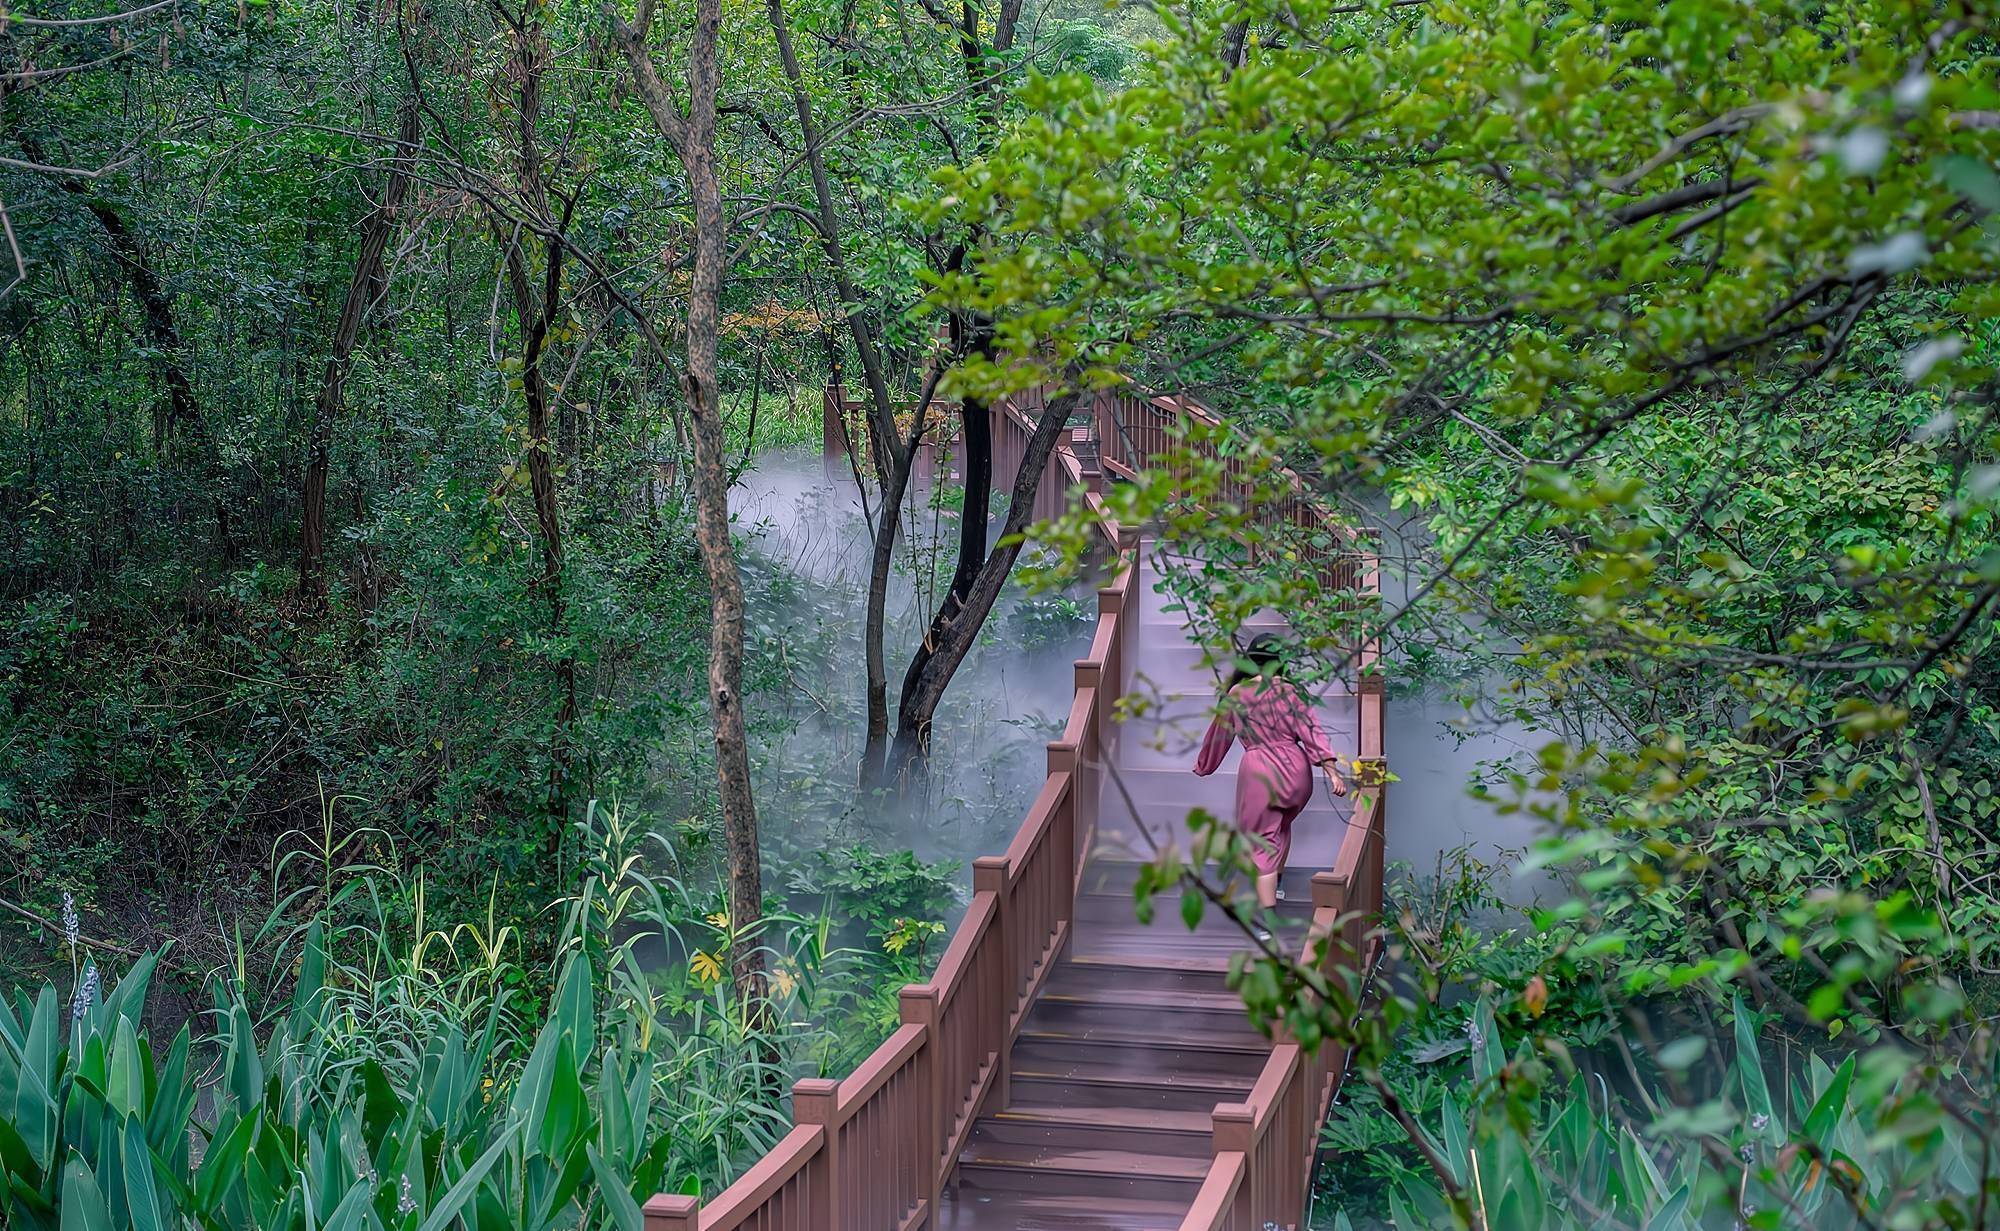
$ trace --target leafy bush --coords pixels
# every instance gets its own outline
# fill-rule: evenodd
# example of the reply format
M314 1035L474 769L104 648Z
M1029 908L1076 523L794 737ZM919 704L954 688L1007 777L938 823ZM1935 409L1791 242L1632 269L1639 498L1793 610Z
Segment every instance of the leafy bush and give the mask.
M1733 1055L1711 1098L1679 1101L1709 1049L1699 1036L1675 1040L1649 1053L1673 1092L1649 1083L1637 1088L1577 1072L1558 1084L1525 1036L1510 1053L1489 1001L1474 1009L1462 1073L1446 1084L1439 1111L1414 1125L1427 1166L1399 1166L1387 1197L1390 1225L1400 1231L1471 1225L1497 1231L1577 1231L1614 1226L1676 1231L1707 1227L1820 1229L1977 1225L1974 1210L1991 1175L1981 1133L1942 1114L1904 1053L1890 1050L1849 1054L1832 1065L1816 1054L1783 1068L1782 1083L1772 1089L1773 1058L1760 1046L1759 1021L1739 1003L1734 1006ZM1331 1218L1336 1229L1355 1225L1344 1209Z
M881 851L856 843L833 851L820 850L790 872L789 883L795 893L822 897L828 908L866 933L879 933L899 919L942 920L954 915L963 895L956 861L925 862L909 850Z
M522 1063L510 1058L506 1018L497 1005L474 1032L447 1018L402 1062L344 1058L336 1039L348 1010L329 985L327 955L316 930L304 949L290 1006L266 1027L262 1044L240 984L217 998L217 1035L197 1046L184 1026L162 1058L139 1023L155 957L144 958L101 1001L85 989L67 1009L50 984L0 1016L0 1163L7 1170L9 1223L26 1228L308 1228L441 1228L460 1218L468 1226L531 1228L587 1226L639 1231L639 1204L662 1187L698 1187L666 1124L658 1064L630 1020L603 1021L587 958L570 959L549 1017ZM211 1086L199 1054L210 1049L220 1060Z

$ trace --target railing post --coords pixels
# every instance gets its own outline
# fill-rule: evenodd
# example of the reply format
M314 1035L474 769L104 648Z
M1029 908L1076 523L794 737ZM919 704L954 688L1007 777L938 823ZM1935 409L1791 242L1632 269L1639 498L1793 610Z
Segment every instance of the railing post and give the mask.
M826 1079L802 1079L793 1084L793 1121L799 1125L820 1125L823 1131L820 1159L824 1183L810 1190L812 1225L831 1231L847 1231L842 1155L843 1151L838 1114L839 1081Z
M940 1030L939 996L936 987L928 983L903 986L899 993L899 1014L902 1024L922 1026L924 1042L920 1052L925 1058L919 1102L923 1110L915 1127L923 1143L922 1154L925 1164L922 1185L929 1226L937 1226L942 1183L950 1164L943 1154L950 1116L954 1115L956 1098L947 1096L945 1050Z
M1311 881L1311 891L1314 914L1308 940L1316 940L1322 935L1344 943L1344 931L1339 918L1349 909L1350 887L1347 878L1333 871L1323 870L1314 872ZM1336 945L1330 944L1319 963L1321 971L1330 970L1341 958Z
M1369 776L1374 780L1375 804L1373 823L1377 838L1370 851L1367 863L1371 877L1371 908L1379 913L1386 903L1386 869L1387 811L1389 776L1386 758L1378 755L1371 766Z
M697 1199L688 1196L660 1194L650 1197L643 1208L644 1231L698 1231L699 1205Z
M1238 1186L1227 1226L1250 1228L1258 1225L1254 1220L1263 1213L1256 1206L1261 1164L1256 1150L1254 1108L1244 1103L1218 1103L1212 1111L1212 1157L1232 1152L1240 1153L1244 1159L1243 1182Z
M1016 1004L1024 985L1019 965L1020 961L1010 882L1010 864L1005 856L980 856L973 861L974 894L992 892L995 900L994 933L998 945L1002 987L1001 1017L992 1077L987 1096L991 1106L1004 1108L1010 1101L1012 1031Z
M1062 741L1052 741L1047 744L1047 772L1051 774L1074 772L1077 760L1077 746L1073 743Z
M1329 910L1337 912L1344 910L1347 896L1347 880L1332 870L1321 870L1313 873L1311 880L1312 905L1315 911Z
M1087 688L1095 692L1087 730L1082 733L1082 743L1074 766L1071 796L1073 843L1083 843L1083 847L1072 851L1072 880L1080 870L1087 853L1087 845L1096 828L1101 790L1102 772L1100 767L1110 762L1107 716L1116 697L1105 688L1106 663L1082 658L1073 663L1075 693L1080 694ZM1116 651L1107 651L1108 658Z

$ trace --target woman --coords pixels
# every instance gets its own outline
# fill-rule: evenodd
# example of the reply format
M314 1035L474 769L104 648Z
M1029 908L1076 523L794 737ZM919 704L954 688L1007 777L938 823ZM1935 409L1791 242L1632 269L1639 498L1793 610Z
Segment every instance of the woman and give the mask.
M1255 666L1254 672L1238 668L1232 676L1217 715L1206 734L1193 772L1204 777L1218 770L1233 743L1240 738L1246 748L1237 775L1237 825L1253 838L1252 858L1257 871L1257 898L1265 909L1276 905L1279 878L1289 855L1292 824L1311 798L1313 765L1323 768L1332 794L1344 797L1347 787L1336 767L1337 761L1300 690L1282 676L1285 644L1276 634L1264 633L1253 639L1240 656Z

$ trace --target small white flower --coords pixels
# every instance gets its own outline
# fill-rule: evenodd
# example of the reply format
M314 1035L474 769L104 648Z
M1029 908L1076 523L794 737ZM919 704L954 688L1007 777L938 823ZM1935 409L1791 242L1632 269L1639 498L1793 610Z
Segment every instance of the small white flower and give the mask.
M1754 1148L1747 1143L1739 1147L1739 1156L1744 1163L1747 1164L1754 1162L1755 1153Z
M62 896L62 924L66 940L73 949L79 942L80 934L80 923L75 901L71 893L65 889Z
M98 970L94 963L90 963L86 967L74 993L71 1009L72 1021L80 1021L89 1009L97 994L100 978Z
M399 1214L408 1214L414 1212L418 1207L411 1194L411 1187L409 1177L405 1175L401 1178L400 1192L397 1207Z
M1770 1118L1767 1114L1759 1112L1753 1115L1750 1122L1753 1131L1761 1131L1769 1124Z

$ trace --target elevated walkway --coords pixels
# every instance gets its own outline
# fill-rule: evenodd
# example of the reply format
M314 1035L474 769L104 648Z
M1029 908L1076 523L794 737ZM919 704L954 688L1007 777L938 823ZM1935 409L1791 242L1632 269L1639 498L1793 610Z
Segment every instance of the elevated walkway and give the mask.
M1224 979L1232 956L1249 946L1239 927L1213 910L1190 932L1169 900L1150 926L1137 922L1131 891L1136 865L1160 841L1184 837L1190 808L1232 814L1238 753L1207 780L1190 772L1218 685L1184 622L1162 595L1151 543L1105 523L1114 565L1062 738L1049 744L1049 776L1006 853L974 861L974 896L931 981L901 990L902 1026L848 1078L798 1082L793 1099L795 1127L774 1149L708 1204L662 1194L645 1206L646 1231L1252 1231L1303 1226L1319 1125L1344 1069L1345 1055L1262 1038ZM1339 933L1326 961L1360 968L1372 955L1369 922L1381 909L1385 798L1382 783L1382 698L1371 644L1347 684L1318 690L1318 718L1337 751L1357 761L1359 789L1340 801L1320 792L1298 822L1279 939L1304 956L1311 936ZM1046 513L1078 485L1095 494L1166 447L1188 423L1215 424L1204 409L1180 399L1099 395L1091 420L1052 455L1042 488ZM1302 491L1256 511L1321 547L1302 560L1333 590L1364 597L1378 580L1367 544L1329 524ZM995 458L1018 458L1040 398L994 409ZM1158 703L1142 720L1116 722L1116 699L1136 692ZM849 404L829 391L827 441L846 438Z

